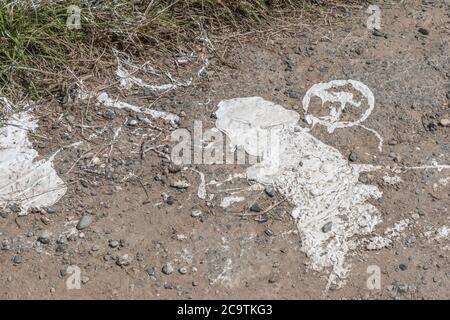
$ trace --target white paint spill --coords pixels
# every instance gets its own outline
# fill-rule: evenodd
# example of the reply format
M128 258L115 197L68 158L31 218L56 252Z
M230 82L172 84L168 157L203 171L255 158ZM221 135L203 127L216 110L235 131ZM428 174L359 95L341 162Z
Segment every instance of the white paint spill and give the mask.
M323 143L308 133L308 130L297 125L299 114L258 97L221 101L217 113L216 127L225 133L236 147L241 146L252 156L265 156L262 162L247 168L247 178L266 184L274 184L277 188L295 207L292 215L296 218L302 241L302 249L310 259L309 267L318 271L331 268L330 283L341 284L348 275L350 267L346 260L347 255L358 246L353 236L370 234L381 220L378 210L366 200L380 198L382 194L378 187L359 183L358 179L360 172L375 170L379 167L367 165L353 165L336 149ZM340 101L349 101L350 96L335 96ZM331 223L331 230L324 232L323 226ZM373 96L369 94L369 105L373 104ZM365 114L370 115L371 109Z
M4 208L9 205L15 204L20 207L20 211L19 215L26 215L29 208L40 208L50 206L54 204L66 193L67 189L64 183L57 174L53 165L53 161L55 154L48 159L36 160L38 156L38 152L32 148L32 144L28 139L28 132L33 131L37 128L37 122L29 112L22 112L13 115L0 129L0 206Z
M398 176L391 176L387 175L383 177L383 181L388 184L391 185L396 185L401 183L404 181Z
M229 196L223 198L220 205L222 208L226 208L232 205L232 204L241 202L245 200L245 197L235 196Z
M167 112L154 110L142 107L137 106L124 102L110 98L106 91L97 96L97 101L107 107L121 109L127 109L139 113L147 114L154 118L160 118L164 120L169 121L173 124L179 123L180 119L177 115Z

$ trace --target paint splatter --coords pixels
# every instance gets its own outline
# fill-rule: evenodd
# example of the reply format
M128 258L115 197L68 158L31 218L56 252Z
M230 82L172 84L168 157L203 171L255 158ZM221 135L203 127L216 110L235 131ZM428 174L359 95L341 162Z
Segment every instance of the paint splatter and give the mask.
M35 160L38 156L38 152L32 148L32 144L28 139L28 132L33 131L37 128L37 122L33 117L30 112L23 112L12 115L4 126L0 128L0 207L4 208L8 206L15 205L20 208L19 215L26 215L30 208L39 208L51 206L57 202L66 193L67 189L64 183L58 175L53 166L53 160L56 154L46 160Z
M375 166L350 164L338 150L325 144L311 135L308 130L297 125L299 114L258 97L225 100L220 103L217 115L216 127L226 134L234 146L243 148L252 156L263 156L263 160L247 169L247 177L263 184L273 184L295 207L291 215L296 219L302 240L302 249L310 259L309 267L318 271L331 268L330 283L342 284L351 267L346 260L347 255L356 248L358 243L354 240L355 235L369 235L381 220L378 210L367 200L381 198L382 192L375 186L362 184L358 180L360 172L376 170ZM325 225L331 226L327 231Z

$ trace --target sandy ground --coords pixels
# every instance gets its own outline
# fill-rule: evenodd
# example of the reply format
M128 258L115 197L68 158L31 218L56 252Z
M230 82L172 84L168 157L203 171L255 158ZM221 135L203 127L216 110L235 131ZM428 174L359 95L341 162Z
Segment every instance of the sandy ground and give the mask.
M54 205L19 216L9 207L4 208L0 220L0 298L84 299L88 298L161 299L245 299L343 299L417 299L450 298L449 232L450 170L436 165L450 165L450 106L449 7L442 1L406 1L399 5L381 4L381 34L375 35L366 28L367 8L354 8L336 22L319 21L315 27L302 23L251 35L241 42L231 36L225 41L213 43L219 55L205 49L190 63L177 65L167 58L163 65L180 83L193 76L194 83L161 93L135 85L130 89L119 88L114 77L106 91L113 98L143 107L170 112L182 118L178 125L131 111L108 108L92 99L78 99L74 93L60 103L40 104L33 111L40 127L28 137L44 160L63 147L54 160L55 169L68 188L64 197ZM384 167L360 178L361 183L377 186L384 195L369 202L379 211L381 221L370 234L353 238L389 237L390 243L374 251L358 245L347 254L348 276L337 284L328 285L332 267L313 271L310 258L303 249L302 233L291 214L294 204L277 192L269 195L263 190L247 190L254 183L245 179L246 164L197 164L178 166L170 161L171 133L178 127L193 131L195 120L202 121L203 130L215 127L214 113L220 101L240 97L259 96L299 113L301 126L307 126L302 100L307 90L317 83L325 83L335 79L354 79L368 86L375 96L375 108L363 125L368 128L350 127L328 132L324 126L315 126L310 134L337 150L354 164L369 164ZM228 196L238 196L245 199L224 209L220 203ZM80 231L76 227L82 215L89 215L93 221ZM205 178L207 198L198 197L202 174ZM379 271L380 288L367 284ZM390 238L388 230L400 224L405 226ZM70 288L70 281L79 276L80 288ZM393 172L392 168L430 167ZM402 179L395 183L385 180L386 175ZM374 132L383 137L382 152L378 148L379 140ZM147 77L145 81L165 82L162 78ZM255 203L264 211L248 210ZM212 180L225 181L220 185L210 184Z

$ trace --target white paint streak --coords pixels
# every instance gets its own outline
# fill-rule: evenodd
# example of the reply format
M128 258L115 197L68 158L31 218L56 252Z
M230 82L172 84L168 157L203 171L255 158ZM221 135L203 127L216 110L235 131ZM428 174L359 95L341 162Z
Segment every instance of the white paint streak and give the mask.
M38 152L32 148L32 145L27 136L29 131L34 131L37 127L37 123L29 112L22 112L13 115L0 129L0 206L3 208L11 204L15 204L20 207L20 211L19 215L26 215L29 208L39 208L51 206L55 203L66 193L67 189L64 183L59 177L53 166L53 159L58 152L48 159L36 160L38 156Z
M154 118L160 118L164 120L169 121L174 124L179 123L180 119L177 115L163 111L159 111L137 106L124 102L110 98L106 91L97 96L97 101L107 107L119 109L127 109L139 113L147 114Z
M135 73L139 71L145 71L149 68L147 63L141 66L137 66L130 63L126 63L134 70L130 73L123 65L124 61L119 58L119 52L115 51L117 66L116 74L120 79L120 86L125 89L131 89L133 85L137 85L139 87L145 88L155 92L160 91L167 91L177 89L177 88L190 86L192 83L192 79L187 81L183 82L178 81L173 78L169 72L164 75L172 82L166 84L156 85L152 85L147 83L143 80L133 75ZM161 76L154 68L150 68L150 71L152 74Z

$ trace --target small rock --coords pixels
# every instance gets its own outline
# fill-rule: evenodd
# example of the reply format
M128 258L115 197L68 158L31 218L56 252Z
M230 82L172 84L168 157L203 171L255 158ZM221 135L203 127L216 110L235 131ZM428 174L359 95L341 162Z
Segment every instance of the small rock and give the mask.
M53 214L57 213L57 209L55 208L49 207L45 209L48 214Z
M418 29L418 32L422 34L423 35L429 35L430 31L429 33L429 30L422 27Z
M450 101L450 93L449 91L446 95L447 99L449 99Z
M154 277L156 274L156 269L153 267L149 267L145 270L146 272L150 277Z
M397 143L397 140L393 139L390 139L388 142L389 145L397 145L398 141Z
M352 151L349 156L349 160L353 162L357 160L358 158L357 153L354 151Z
M167 275L169 275L173 273L174 269L171 263L166 263L162 268L162 272Z
M260 223L264 223L268 221L269 221L269 216L265 214L260 216L255 220L258 221Z
M174 163L171 163L168 168L168 171L173 174L176 173L180 172L182 168L181 167L181 166L173 164Z
M250 211L255 212L262 212L263 210L259 205L255 203L256 204L254 204L250 207Z
M400 270L404 271L408 269L408 266L407 265L402 263L402 264L399 265Z
M172 181L170 184L171 187L178 189L186 189L191 185L185 180L180 180L176 181Z
M176 199L172 196L168 196L166 200L165 201L167 204L172 205L175 203Z
M128 125L131 126L136 126L138 123L138 121L134 119L132 119L128 121Z
M198 217L202 215L202 211L198 209L194 209L193 211L192 209L191 216L194 217Z
M46 231L43 231L41 235L38 237L38 241L43 244L49 244L50 242L51 237L51 233L49 231L45 230Z
M384 33L377 29L373 29L372 34L375 36L379 37L383 37L384 35Z
M411 216L413 220L419 220L420 219L420 215L417 213L413 213L415 214L411 214L413 215Z
M113 120L116 116L115 112L111 110L108 110L104 112L103 117L108 120Z
M269 229L267 229L263 232L267 235L265 236L268 236L270 237L274 235L273 231Z
M127 254L124 255L120 257L116 260L116 264L119 266L127 266L131 263L132 259L132 257Z
M88 283L90 279L89 277L85 276L84 275L81 279L81 283L84 284Z
M450 119L446 118L442 118L440 121L440 125L444 127L446 127L450 126Z
M17 265L22 263L22 257L18 255L15 255L13 258L13 262L16 266Z
M327 233L327 232L331 231L332 225L332 221L327 222L321 229L323 233Z
M187 274L188 270L187 267L182 267L178 270L179 272L179 273L183 275Z
M120 242L116 240L109 240L109 246L112 248L117 248L120 244Z
M300 99L301 95L302 94L298 91L293 89L291 89L287 91L287 94L289 98L296 99Z
M276 195L276 191L274 187L271 185L269 185L265 187L265 193L270 197L274 197Z
M89 227L93 220L91 215L85 215L81 217L76 227L78 230L82 230L88 227Z

